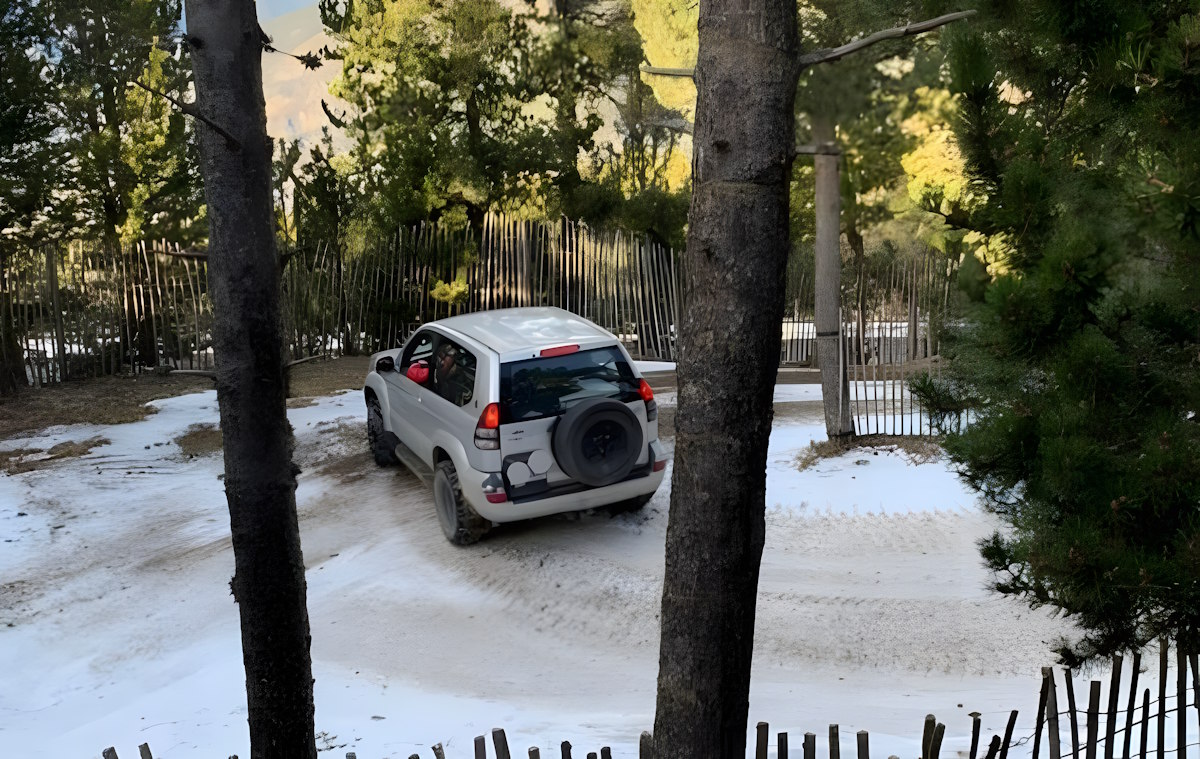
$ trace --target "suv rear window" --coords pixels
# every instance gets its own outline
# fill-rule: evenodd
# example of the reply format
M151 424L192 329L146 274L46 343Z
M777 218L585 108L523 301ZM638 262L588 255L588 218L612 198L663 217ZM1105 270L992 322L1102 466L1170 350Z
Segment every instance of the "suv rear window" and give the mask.
M579 401L591 398L611 398L626 402L639 400L638 383L628 362L617 347L606 347L551 357L543 357L502 364L500 376L501 418L504 423L543 418L560 414Z

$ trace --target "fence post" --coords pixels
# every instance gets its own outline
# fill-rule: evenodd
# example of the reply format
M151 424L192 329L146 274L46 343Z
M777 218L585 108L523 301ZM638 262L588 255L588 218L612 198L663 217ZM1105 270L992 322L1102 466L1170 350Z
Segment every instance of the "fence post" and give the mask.
M755 759L767 759L768 746L769 740L769 726L767 722L759 721L756 726L756 744Z
M1047 727L1049 734L1049 747L1050 759L1061 759L1061 740L1057 702L1056 687L1052 668L1046 667L1041 671L1048 684L1047 691Z
M1157 730L1158 734L1157 759L1165 759L1165 727L1168 657L1167 639L1159 638L1159 699L1157 719Z
M788 736L787 732L780 732L777 736L777 759L788 759L789 748L788 747Z
M103 750L102 755L103 759L118 759L116 750L112 747L109 747Z
M1069 719L1071 727L1072 747L1072 755L1073 759L1078 759L1079 753L1079 744L1078 717L1074 692L1072 671L1069 669L1064 669L1064 677L1068 700Z
M640 736L639 741L639 759L653 759L654 754L652 734L647 731L643 731Z
M144 743L139 746L140 759L153 759L151 751L147 743Z
M1099 681L1092 680L1090 684L1089 702L1087 712L1087 732L1086 759L1096 759L1098 738L1098 726L1101 685Z
M838 724L831 724L829 727L829 759L840 759L840 733Z
M869 759L869 736L868 732L864 730L859 730L856 736L857 740L857 759Z
M1006 759L1011 743L1012 736L1015 726L1018 714L1018 710L1012 710L1009 717L1000 751L1000 759Z
M923 727L921 749L921 755L922 759L931 759L931 747L933 735L936 724L936 717L932 714L928 714L925 718Z
M475 759L486 759L486 745L484 736L476 736L473 741L474 755Z
M1040 748L1043 720L1045 716L1047 707L1049 684L1049 678L1045 667L1043 671L1042 685L1040 690L1033 743L1032 754L1033 759L1037 759L1039 754Z
M1139 759L1146 759L1148 743L1149 710L1150 692L1148 688L1143 691L1142 714L1142 719L1140 737L1140 748Z
M1193 704L1197 711L1198 722L1200 722L1200 659L1196 653L1190 653L1189 656L1193 685Z
M1116 725L1123 658L1116 654L1112 660L1112 668L1109 691L1108 709L1106 723L1105 746L1104 755L1105 759L1113 759L1114 753L1114 745L1116 738Z
M977 755L981 730L981 714L978 712L971 712L970 715L972 719L972 730L971 741L968 758L970 759L977 759Z
M945 726L943 723L937 723L931 740L930 759L938 759L944 736Z
M45 249L45 262L47 274L47 281L54 321L56 344L56 351L59 367L59 382L64 382L67 378L67 356L65 344L65 333L62 312L60 302L60 290L57 271L57 247L53 245L47 245Z
M496 759L510 759L510 753L509 748L504 730L500 728L494 728L492 731L493 742L496 754Z
M803 750L803 755L804 759L815 759L816 750L815 741L815 734L809 732L804 733Z
M1123 759L1129 759L1130 755L1134 712L1136 707L1137 689L1140 669L1141 657L1140 652L1135 652L1131 670L1131 679L1126 714L1125 730L1122 755Z
M1186 748L1187 744L1186 713L1187 660L1181 643L1177 640L1176 647L1176 656L1177 676L1176 680L1177 714L1176 724L1177 732L1177 759L1186 759L1187 753Z

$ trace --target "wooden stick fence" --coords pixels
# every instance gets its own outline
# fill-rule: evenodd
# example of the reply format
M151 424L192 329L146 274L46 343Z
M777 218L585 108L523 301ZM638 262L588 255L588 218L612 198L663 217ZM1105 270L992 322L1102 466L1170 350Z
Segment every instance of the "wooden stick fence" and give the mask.
M937 371L940 348L938 336L949 315L951 282L957 275L957 263L931 248L914 257L864 265L854 278L854 289L843 292L843 319L840 327L850 386L851 409L857 434L932 435L935 431L931 420L907 389L907 379L916 371Z
M1144 759L1169 756L1184 759L1200 742L1187 743L1188 708L1195 708L1196 725L1200 728L1200 684L1197 655L1175 648L1174 692L1169 695L1169 645L1161 641L1158 676L1159 698L1151 701L1149 687L1138 693L1141 656L1135 653L1129 671L1125 710L1120 705L1125 670L1123 657L1113 658L1105 702L1103 681L1093 680L1089 683L1086 709L1078 712L1074 695L1074 672L1063 670L1068 709L1060 712L1056 679L1053 669L1044 667L1032 735L1015 738L1019 712L1015 709L1007 713L1003 733L994 734L984 752L980 754L983 721L979 712L970 713L970 751L956 750L962 759L1007 759L1012 749L1023 749L1034 758L1063 759L1064 755L1077 759L1115 759ZM817 734L803 732L800 752L790 752L788 732L776 732L773 743L768 722L758 722L751 745L755 759L802 757L806 759L817 758ZM931 714L926 716L922 728L919 759L941 759L947 728ZM825 746L827 759L841 759L842 732L836 723L829 726ZM578 753L569 741L563 741L558 748L563 759L586 755L587 759L612 759L611 747L602 747L599 752ZM495 759L512 759L505 731L495 728L490 734ZM865 729L854 734L855 759L870 759L870 736ZM639 740L639 759L653 759L651 734L643 731ZM473 746L474 759L488 759L487 736L476 736ZM429 748L435 759L446 759L446 749L440 743ZM153 759L148 744L139 745L139 759ZM541 749L532 747L526 752L531 759L541 759ZM114 748L104 750L103 759L119 759ZM1140 732L1136 751L1131 754L1133 730ZM1070 717L1065 746L1063 717ZM1174 725L1168 730L1167 717L1173 713ZM1080 740L1080 716L1085 736ZM356 759L355 752L348 752L346 759ZM1193 684L1189 694L1188 670ZM414 752L409 759L421 759Z
M347 246L319 243L281 251L281 291L285 339L292 360L318 355L361 354L397 346L423 322L472 311L519 306L557 306L582 315L621 337L633 356L646 359L676 360L684 290L675 252L641 236L596 230L566 219L547 224L489 213L479 231L424 224L399 230L389 239ZM211 370L212 312L205 255L160 242L117 248L79 242L15 254L0 265L0 360L11 366L7 351L15 344L29 384L43 386L71 378L139 372L160 368ZM954 265L932 250L911 260L887 262L856 273L856 288L846 290L843 360L851 380L856 429L861 433L924 434L932 431L903 386L909 371L937 354L937 331L945 320ZM782 326L781 364L812 363L814 354L812 263L798 256L787 268L788 311ZM436 282L460 284L440 300L432 294Z

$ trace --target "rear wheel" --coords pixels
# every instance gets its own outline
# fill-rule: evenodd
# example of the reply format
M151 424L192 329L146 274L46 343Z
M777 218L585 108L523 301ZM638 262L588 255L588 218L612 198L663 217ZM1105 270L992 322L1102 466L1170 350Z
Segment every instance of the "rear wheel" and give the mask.
M631 410L622 403L609 399L590 399L578 403L559 418L552 435L552 450L561 469L573 479L591 487L601 487L623 480L633 469L644 448L645 442L640 422Z
M394 450L390 449L385 442L385 431L381 407L378 400L372 397L367 400L367 435L369 447L376 464L380 466L386 466L398 463Z
M437 465L434 476L433 491L435 506L439 523L446 537L451 543L461 546L469 545L479 541L491 528L490 522L477 514L463 498L460 483L455 469L451 461L442 461Z

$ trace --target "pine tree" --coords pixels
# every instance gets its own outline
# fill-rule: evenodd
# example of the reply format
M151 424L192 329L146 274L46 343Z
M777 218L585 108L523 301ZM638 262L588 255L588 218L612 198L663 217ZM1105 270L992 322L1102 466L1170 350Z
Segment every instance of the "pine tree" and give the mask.
M1200 628L1200 354L1200 5L1194 2L1146 4L1099 0L1067 4L1041 0L1018 4L989 1L969 27L954 29L948 55L962 116L956 128L977 197L986 198L956 223L989 238L989 256L964 268L969 316L950 347L950 369L942 379L919 382L919 392L950 420L968 410L969 424L946 439L953 462L1007 526L981 545L999 592L1058 609L1078 622L1082 634L1057 646L1066 664L1133 648L1163 634L1194 648Z

